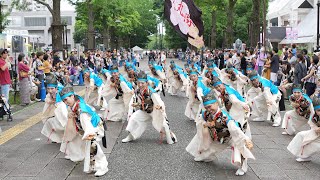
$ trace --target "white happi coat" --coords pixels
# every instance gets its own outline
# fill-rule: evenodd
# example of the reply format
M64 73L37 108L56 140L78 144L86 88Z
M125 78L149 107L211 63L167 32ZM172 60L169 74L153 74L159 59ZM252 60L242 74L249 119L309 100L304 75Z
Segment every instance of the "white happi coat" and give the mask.
M46 94L45 104L43 110L43 120L44 125L41 131L41 133L50 139L50 140L54 142L61 143L63 138L64 133L68 118L68 113L67 106L62 102L54 103L50 103L55 100L52 98L50 94Z
M131 105L135 102L136 96L135 94L131 99L129 107L128 122L128 126L127 124L126 130L130 132L134 139L136 139L140 138L143 133L146 129L148 121L152 121L152 124L155 129L160 133L161 130L164 129L166 134L167 140L168 141L172 141L169 129L168 121L166 119L167 117L165 109L165 105L161 98L159 94L154 92L155 93L151 93L151 98L153 102L153 110L151 113L147 113L147 112L142 110L138 110L134 112L134 107ZM154 108L158 105L162 107L162 109L158 109ZM151 89L148 89L149 93L150 93Z
M229 77L228 78L226 71L225 73L225 69L223 69L220 71L221 77L221 81L228 85L229 85L239 92L242 96L245 95L244 91L244 87L247 83L248 85L248 77L247 77L244 75L239 71L237 75L236 73L237 80L233 81L231 81Z
M302 158L307 158L311 156L320 150L320 134L315 132L315 130L319 128L315 123L310 120L308 122L311 128L310 130L302 131L296 134L296 135L292 140L287 147L287 148L291 153L297 157Z
M281 98L281 93L279 89L277 94L272 94L269 87L264 87L264 91L257 96L253 98L251 102L249 102L252 108L252 114L253 116L262 118L266 117L268 119L266 120L271 120L271 115L274 114L274 123L276 124L280 124L281 120L281 118L279 112L279 102ZM267 101L268 101L272 102L268 105L267 106ZM269 111L264 111L267 109Z
M111 82L109 79L106 88L106 95L107 99L109 99L107 108L106 108L104 116L107 120L114 121L119 121L126 120L126 118L129 108L129 106L128 106L132 96L133 92L134 91L130 89L126 83L122 81L120 82L120 86L123 92L123 95L117 99L115 98L117 94L115 87L110 86Z
M191 80L188 87L187 85L187 88L186 93L188 98L188 102L185 109L185 115L191 120L196 120L203 106L202 106L201 102L203 94L203 91L201 87L197 87L197 92L194 92L193 88L194 86L193 82ZM197 97L198 99L195 98Z
M70 159L70 160L75 162L84 160L84 167L83 172L90 172L90 154L91 140L85 140L86 137L91 134L94 134L95 142L94 142L97 146L97 154L93 158L95 159L94 164L94 170L98 171L99 170L104 170L108 169L108 163L104 154L98 142L100 141L104 135L104 129L102 121L100 121L97 127L93 127L91 120L91 115L87 113L80 113L80 120L82 128L84 131L83 135L78 133L74 120L75 119L69 119L67 124L66 129L64 136L63 143L61 144L60 151L66 154Z
M177 91L182 88L184 84L182 78L185 79L187 79L182 75L184 74L178 74L179 78L180 76L181 82L176 76L178 75L174 75L174 72L170 69L172 68L168 68L167 78L168 80L168 93L172 94L170 95L175 95L179 92Z
M309 105L310 111L310 116L307 120L305 116L300 116L296 111L296 109L291 110L286 112L283 119L282 124L282 128L284 128L286 132L290 135L292 135L296 133L301 127L308 123L309 120L313 117L315 113L312 102L310 102L310 107Z
M216 154L220 152L231 146L233 152L231 157L233 165L241 166L245 173L247 170L247 159L256 159L251 152L246 146L246 140L249 140L249 137L246 136L236 124L234 120L230 120L227 125L228 129L230 133L231 139L228 144L219 144L221 142L213 141L210 135L208 127L204 127L204 124L207 122L203 119L202 114L200 114L197 123L196 121L197 132L189 144L186 148L187 153L188 152L193 156L194 156L196 161L203 161L207 162L212 161L216 158ZM243 162L241 158L241 154L245 159ZM217 113L222 110L218 109Z

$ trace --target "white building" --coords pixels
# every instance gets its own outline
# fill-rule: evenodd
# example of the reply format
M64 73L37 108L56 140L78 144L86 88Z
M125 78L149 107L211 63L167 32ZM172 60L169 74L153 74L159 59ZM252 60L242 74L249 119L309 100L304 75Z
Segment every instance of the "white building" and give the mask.
M45 6L38 4L31 0L29 0L30 4L28 8L29 11L19 11L13 10L8 17L9 23L6 28L6 32L13 32L17 30L27 31L29 36L29 44L39 46L45 48L50 48L52 44L51 27L52 20L52 16ZM66 43L66 36L67 38L67 42L69 50L70 49L74 48L73 34L75 30L75 24L76 20L75 19L76 15L75 11L65 11L61 10L61 18L62 23L67 25L67 34L65 37L65 29L64 32L64 37L63 42L64 48ZM11 2L8 0L2 2L4 9L7 9ZM52 4L52 0L47 0L47 3Z
M316 48L317 26L317 6L318 0L274 0L269 3L267 18L269 27L277 27L290 28L297 29L298 33L298 37L294 39L288 39L284 37L279 44L283 46L293 44L298 44L299 48L306 48L310 51Z

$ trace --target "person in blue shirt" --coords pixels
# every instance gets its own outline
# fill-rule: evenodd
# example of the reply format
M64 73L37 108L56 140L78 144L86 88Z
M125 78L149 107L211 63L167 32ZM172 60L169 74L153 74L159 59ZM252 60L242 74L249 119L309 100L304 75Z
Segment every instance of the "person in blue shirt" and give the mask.
M279 102L281 98L281 93L277 86L275 86L272 82L272 81L266 79L258 75L256 71L252 71L248 76L251 82L253 87L260 89L261 91L258 96L254 97L250 102L248 102L252 108L252 113L251 113L254 118L253 121L264 121L265 119L269 121L273 120L273 126L275 127L280 126L281 121L281 117L279 111Z

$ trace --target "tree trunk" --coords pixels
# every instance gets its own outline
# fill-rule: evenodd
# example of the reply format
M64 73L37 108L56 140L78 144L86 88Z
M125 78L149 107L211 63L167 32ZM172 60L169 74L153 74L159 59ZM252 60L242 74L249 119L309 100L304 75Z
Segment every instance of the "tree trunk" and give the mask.
M216 39L217 35L216 28L217 15L216 10L214 10L211 12L212 18L212 23L211 36L211 40L210 47L211 49L215 49L216 47Z
M54 50L63 50L62 35L63 31L63 27L61 23L61 19L60 4L60 0L55 0L53 1L52 22L51 28L52 36L52 46Z
M252 23L250 31L251 31L250 34L251 38L249 39L251 40L250 45L251 47L255 47L259 41L260 37L260 0L252 0L253 6L252 6L253 8L251 17Z
M227 23L226 34L227 32L226 36L227 40L226 38L226 45L229 47L231 47L233 43L234 37L233 30L234 14L234 8L237 0L229 0L229 2L227 10Z
M105 17L103 17L103 28L102 32L103 42L105 49L109 49L109 28L106 21L107 18Z
M95 39L94 24L93 25L94 20L93 5L91 1L92 0L88 0L87 2L88 12L88 31L87 35L88 41L87 40L88 45L88 49L91 50L95 49Z

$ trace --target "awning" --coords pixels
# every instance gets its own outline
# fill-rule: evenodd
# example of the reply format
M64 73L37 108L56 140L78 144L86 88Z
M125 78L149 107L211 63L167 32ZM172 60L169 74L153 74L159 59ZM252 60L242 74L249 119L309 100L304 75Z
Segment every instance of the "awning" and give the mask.
M279 44L303 44L311 43L315 43L315 38L313 36L310 36L306 37L298 37L298 39L294 40L292 40L284 38Z

